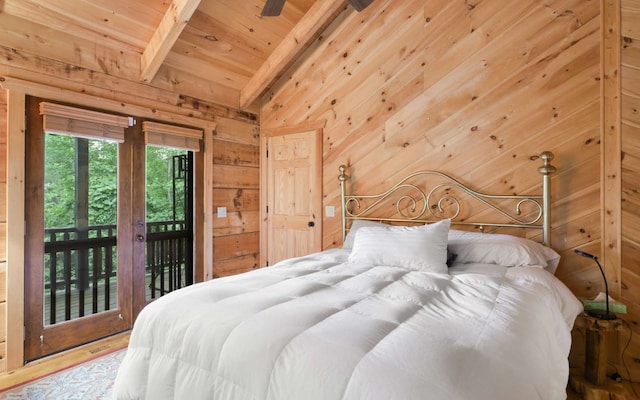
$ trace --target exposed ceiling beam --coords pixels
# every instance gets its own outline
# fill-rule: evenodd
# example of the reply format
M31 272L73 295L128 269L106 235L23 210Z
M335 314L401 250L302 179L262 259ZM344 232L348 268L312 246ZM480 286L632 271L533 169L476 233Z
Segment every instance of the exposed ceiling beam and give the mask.
M257 71L241 91L240 96L240 107L245 108L251 105L284 71L308 46L339 13L347 4L347 0L316 0L310 9L294 27Z
M173 0L159 25L143 53L141 57L141 81L150 82L158 71L168 54L202 0Z

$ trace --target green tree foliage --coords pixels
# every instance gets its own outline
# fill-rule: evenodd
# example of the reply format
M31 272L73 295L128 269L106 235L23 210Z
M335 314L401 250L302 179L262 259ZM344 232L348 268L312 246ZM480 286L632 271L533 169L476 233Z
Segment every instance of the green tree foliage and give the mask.
M117 166L118 144L99 140L91 140L89 148L89 225L115 224L117 220Z
M184 155L187 151L158 147L148 147L146 154L147 175L146 180L146 206L147 222L173 221L173 172L174 156ZM184 187L182 181L178 181L176 188L176 220L184 220Z
M49 228L54 227L67 227L74 226L74 161L75 157L74 142L74 138L66 136L53 135L47 134L45 137L45 174L44 178L45 210L45 227Z
M45 138L45 177L44 181L45 203L45 228L62 228L75 226L74 206L75 202L75 137L47 134ZM116 224L117 208L117 186L118 144L100 140L89 140L89 225L103 225ZM173 175L172 171L173 157L186 154L186 151L157 147L148 147L146 154L147 222L169 221L173 219ZM184 217L184 205L183 182L179 181L176 190L176 218L181 221Z

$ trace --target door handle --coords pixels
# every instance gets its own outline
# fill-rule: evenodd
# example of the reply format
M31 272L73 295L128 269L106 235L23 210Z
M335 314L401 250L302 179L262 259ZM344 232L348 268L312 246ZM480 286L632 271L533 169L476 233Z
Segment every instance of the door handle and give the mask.
M308 227L313 227L315 226L315 222L313 221L309 221L308 223Z
M142 234L138 234L137 236L136 234L136 240L139 242L144 242L144 236Z

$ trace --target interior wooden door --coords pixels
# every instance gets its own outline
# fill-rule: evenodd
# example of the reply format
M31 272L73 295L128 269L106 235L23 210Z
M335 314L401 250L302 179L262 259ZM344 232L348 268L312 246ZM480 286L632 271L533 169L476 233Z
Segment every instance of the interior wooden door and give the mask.
M31 360L128 329L131 325L130 251L125 244L131 233L128 225L119 222L129 219L130 205L128 198L117 194L130 191L130 146L112 141L75 137L45 132L44 117L40 114L41 99L27 98L26 183L25 290L25 360ZM110 164L102 164L102 173L110 175L113 187L102 188L107 197L103 204L111 204L110 223L91 224L86 210L95 199L87 196L89 176L92 156L101 152L111 152ZM63 186L76 194L70 205L54 193ZM48 208L60 207L60 213L71 212L52 223L48 219L56 220L45 209L45 203ZM61 165L54 167L48 155L57 151L66 153L55 158ZM78 122L67 120L65 128L72 131ZM95 131L96 126L82 122L83 128ZM53 196L46 199L53 192Z
M272 265L283 259L305 255L321 250L322 232L322 218L321 209L322 183L321 134L316 130L272 136L267 139L268 154L266 162L267 188L267 265Z

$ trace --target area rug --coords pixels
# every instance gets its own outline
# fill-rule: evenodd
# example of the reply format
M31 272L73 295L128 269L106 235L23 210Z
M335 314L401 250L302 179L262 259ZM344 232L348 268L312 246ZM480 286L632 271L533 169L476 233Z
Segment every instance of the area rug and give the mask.
M119 366L127 350L121 349L70 368L52 374L13 388L0 392L0 400L38 400L42 399L69 400L92 400L111 399L113 386Z

